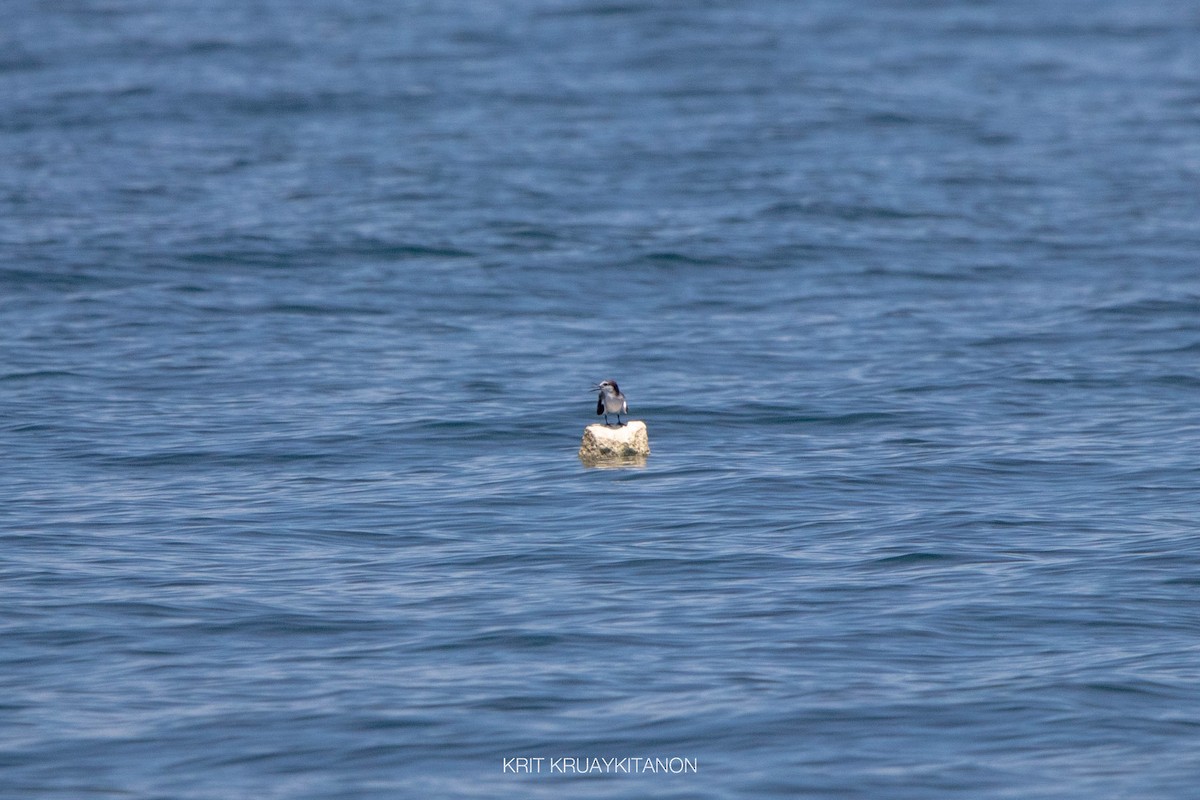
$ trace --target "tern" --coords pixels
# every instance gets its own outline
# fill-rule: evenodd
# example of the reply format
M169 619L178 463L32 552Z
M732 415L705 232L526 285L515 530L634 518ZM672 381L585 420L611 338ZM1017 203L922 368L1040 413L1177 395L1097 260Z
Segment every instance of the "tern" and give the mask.
M622 413L629 414L625 397L621 392L615 380L609 379L601 382L593 388L599 392L596 410L597 415L603 414L605 418L605 424L608 425L608 414L614 414L618 415L618 425L622 424L620 418Z

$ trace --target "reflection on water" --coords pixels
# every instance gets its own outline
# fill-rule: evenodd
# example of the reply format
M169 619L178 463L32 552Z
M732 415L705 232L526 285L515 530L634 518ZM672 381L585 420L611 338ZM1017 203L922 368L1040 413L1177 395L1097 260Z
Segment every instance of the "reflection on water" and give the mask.
M580 454L580 459L585 467L595 469L612 469L645 468L647 464L647 456L636 455L630 456L588 457Z

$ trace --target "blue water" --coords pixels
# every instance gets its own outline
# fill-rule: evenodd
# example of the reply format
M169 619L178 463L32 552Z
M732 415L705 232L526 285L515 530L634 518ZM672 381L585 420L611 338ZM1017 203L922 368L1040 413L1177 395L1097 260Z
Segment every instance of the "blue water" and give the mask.
M0 796L6 798L912 798L1190 798L1200 780L1200 17L1192 2L707 2L572 0L377 3L191 0L7 0L0 43ZM601 378L617 378L654 449L643 466L585 468L575 453ZM691 758L696 772L554 773L549 759ZM545 759L540 773L505 770L515 757Z

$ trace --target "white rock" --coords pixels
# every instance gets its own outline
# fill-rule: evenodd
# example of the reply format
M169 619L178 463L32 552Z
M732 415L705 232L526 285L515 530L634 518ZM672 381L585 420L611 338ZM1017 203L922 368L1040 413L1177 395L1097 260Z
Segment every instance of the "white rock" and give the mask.
M646 425L641 421L633 420L619 426L611 426L600 424L592 424L585 428L578 456L587 463L615 459L641 457L649 456L650 450Z

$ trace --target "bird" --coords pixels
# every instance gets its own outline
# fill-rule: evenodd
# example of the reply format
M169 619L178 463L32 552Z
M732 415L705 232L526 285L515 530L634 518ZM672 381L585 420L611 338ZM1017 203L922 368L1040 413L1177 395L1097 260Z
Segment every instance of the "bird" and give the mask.
M593 390L599 390L596 412L597 416L603 414L605 418L605 424L608 425L608 414L614 414L618 415L618 425L622 424L620 418L621 413L629 414L625 396L621 393L615 380L607 379L596 385Z

